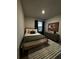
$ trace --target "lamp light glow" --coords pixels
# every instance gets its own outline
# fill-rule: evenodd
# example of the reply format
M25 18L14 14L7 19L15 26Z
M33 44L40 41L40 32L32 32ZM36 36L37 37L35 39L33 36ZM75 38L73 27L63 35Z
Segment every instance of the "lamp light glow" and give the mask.
M45 10L42 10L42 14L45 14Z

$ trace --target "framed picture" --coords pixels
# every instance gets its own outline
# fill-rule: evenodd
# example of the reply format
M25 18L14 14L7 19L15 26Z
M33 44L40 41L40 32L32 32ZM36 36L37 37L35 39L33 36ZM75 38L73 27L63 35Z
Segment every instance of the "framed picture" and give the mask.
M48 31L54 31L58 32L59 26L59 22L54 22L56 23L49 23L48 26Z

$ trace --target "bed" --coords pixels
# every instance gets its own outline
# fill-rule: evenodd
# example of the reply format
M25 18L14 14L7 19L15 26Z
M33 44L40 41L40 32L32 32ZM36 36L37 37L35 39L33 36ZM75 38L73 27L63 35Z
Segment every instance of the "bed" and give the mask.
M47 44L48 40L45 36L40 34L40 33L37 32L37 29L26 29L26 32L23 39L21 47L22 48L25 50L28 50L32 48L37 47L43 44Z
M50 40L51 39L47 39L44 35L42 35L39 33L38 33L36 29L29 29L27 30L26 28L26 32L24 38L22 42L22 48L24 53L25 53L24 50L28 50L28 55L22 58L27 59L56 59L57 57L58 56L61 55L61 46L55 42ZM36 31L31 33L33 34L30 34L30 30L34 31ZM58 59L60 59L59 57ZM61 57L62 56L60 56L60 57Z

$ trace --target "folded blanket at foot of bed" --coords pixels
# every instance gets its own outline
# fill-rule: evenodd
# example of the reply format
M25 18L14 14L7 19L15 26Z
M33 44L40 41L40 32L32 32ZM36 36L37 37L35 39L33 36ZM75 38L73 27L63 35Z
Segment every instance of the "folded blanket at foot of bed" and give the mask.
M43 39L38 40L25 43L22 44L22 48L25 50L29 49L40 46L41 45L46 43L47 45L48 39L47 38L43 38Z

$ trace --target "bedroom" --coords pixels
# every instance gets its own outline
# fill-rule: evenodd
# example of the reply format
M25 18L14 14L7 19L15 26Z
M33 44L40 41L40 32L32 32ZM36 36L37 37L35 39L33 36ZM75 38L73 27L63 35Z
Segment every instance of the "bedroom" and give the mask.
M18 0L17 3L17 17L18 15L17 19L18 17L17 22L18 22L17 25L17 33L18 31L17 35L18 39L17 37L18 40L17 43L18 55L17 53L18 59L49 59L47 58L52 59L57 59L55 58L61 59L60 56L61 58L60 54L61 56L61 0ZM39 39L39 40L37 39L38 37ZM32 34L29 34L30 33ZM35 33L37 34L34 34ZM55 50L52 50L53 49Z

